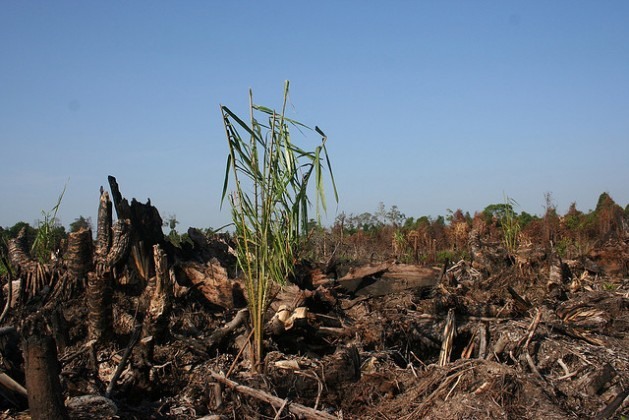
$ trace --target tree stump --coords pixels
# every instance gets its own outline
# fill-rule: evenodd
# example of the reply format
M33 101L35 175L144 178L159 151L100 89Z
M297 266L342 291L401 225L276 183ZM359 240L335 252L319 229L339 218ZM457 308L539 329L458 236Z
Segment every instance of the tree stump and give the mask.
M59 378L60 368L55 341L50 334L45 324L44 317L40 311L26 318L22 327L23 349L25 364L25 372L26 386L28 393L28 401L31 417L36 420L43 419L48 419L52 420L69 418L65 407Z

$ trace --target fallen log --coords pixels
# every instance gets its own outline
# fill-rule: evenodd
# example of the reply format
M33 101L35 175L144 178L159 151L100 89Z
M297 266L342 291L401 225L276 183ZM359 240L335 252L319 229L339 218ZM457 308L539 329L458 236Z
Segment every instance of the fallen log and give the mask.
M370 265L352 270L345 276L338 280L338 285L345 290L358 296L383 296L394 293L398 293L407 290L434 287L438 282L441 274L441 270L413 265L404 264L383 263L374 266Z
M28 397L27 390L20 384L4 372L0 372L0 394L2 396L13 404L17 406L19 405L19 401L16 401L15 395L16 395L26 400Z
M233 390L242 394L252 397L270 404L276 408L280 408L283 407L293 414L302 418L309 419L320 419L337 420L338 418L327 413L295 403L286 403L286 400L274 396L262 391L247 386L241 385L236 382L226 378L223 375L210 371L210 376L217 381L227 386Z

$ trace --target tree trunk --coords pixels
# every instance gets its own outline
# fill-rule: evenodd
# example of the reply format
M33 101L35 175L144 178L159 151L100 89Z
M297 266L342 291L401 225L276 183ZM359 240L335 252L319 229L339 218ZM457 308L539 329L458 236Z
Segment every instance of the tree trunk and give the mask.
M57 420L58 419L69 419L64 403L59 377L60 369L55 341L49 334L42 314L39 312L26 319L22 328L23 347L25 366L26 387L28 391L28 400L31 418L36 420L43 419Z

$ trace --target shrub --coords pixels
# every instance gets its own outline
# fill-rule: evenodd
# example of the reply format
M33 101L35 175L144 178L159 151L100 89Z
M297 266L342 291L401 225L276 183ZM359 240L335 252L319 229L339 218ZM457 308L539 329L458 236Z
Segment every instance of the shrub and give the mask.
M246 123L225 106L220 106L229 148L222 197L222 203L227 197L231 205L237 248L237 262L245 277L248 302L254 335L254 366L262 361L263 318L268 304L268 294L271 281L283 284L292 273L295 261L302 243L302 236L308 230L308 183L314 177L318 216L320 207L326 208L323 178L323 170L327 167L337 198L330 162L325 145L326 138L322 131L315 126L315 131L322 136L321 144L312 151L307 151L297 146L292 139L288 128L292 127L309 129L305 125L285 117L285 110L288 99L289 83L285 83L282 108L280 112L253 103L253 97L250 90L250 124ZM230 178L233 182L234 191L228 195L227 190ZM268 119L266 126L257 119L257 114Z

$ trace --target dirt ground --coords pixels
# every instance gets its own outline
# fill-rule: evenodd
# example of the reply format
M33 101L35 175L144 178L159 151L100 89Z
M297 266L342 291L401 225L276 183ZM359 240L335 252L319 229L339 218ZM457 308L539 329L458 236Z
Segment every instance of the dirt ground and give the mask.
M275 419L310 418L365 419L444 419L502 418L506 419L629 418L629 280L627 276L628 239L600 245L599 251L578 260L563 261L542 252L516 259L462 261L435 268L435 285L414 287L407 285L386 293L373 293L365 286L390 282L385 272L401 268L395 260L349 286L341 280L353 271L341 266L328 276L314 262L302 271L301 288L292 283L278 293L268 312L269 324L265 335L266 358L259 373L252 369L248 343L250 335L244 297L235 297L229 308L210 302L204 293L209 285L177 285L167 320L166 333L156 339L150 355L138 353L132 324L143 288L133 284L116 284L112 299L115 335L95 348L88 341L86 293L79 291L59 306L67 336L65 347L57 349L63 394L72 418ZM30 418L23 399L2 388L0 418ZM19 382L24 378L18 344L3 346L2 370ZM229 264L211 251L198 248L185 257L204 267ZM4 325L19 325L18 312L8 316ZM278 324L276 319L285 310L291 321ZM122 372L112 386L112 379L121 365ZM232 272L226 281L236 282Z

